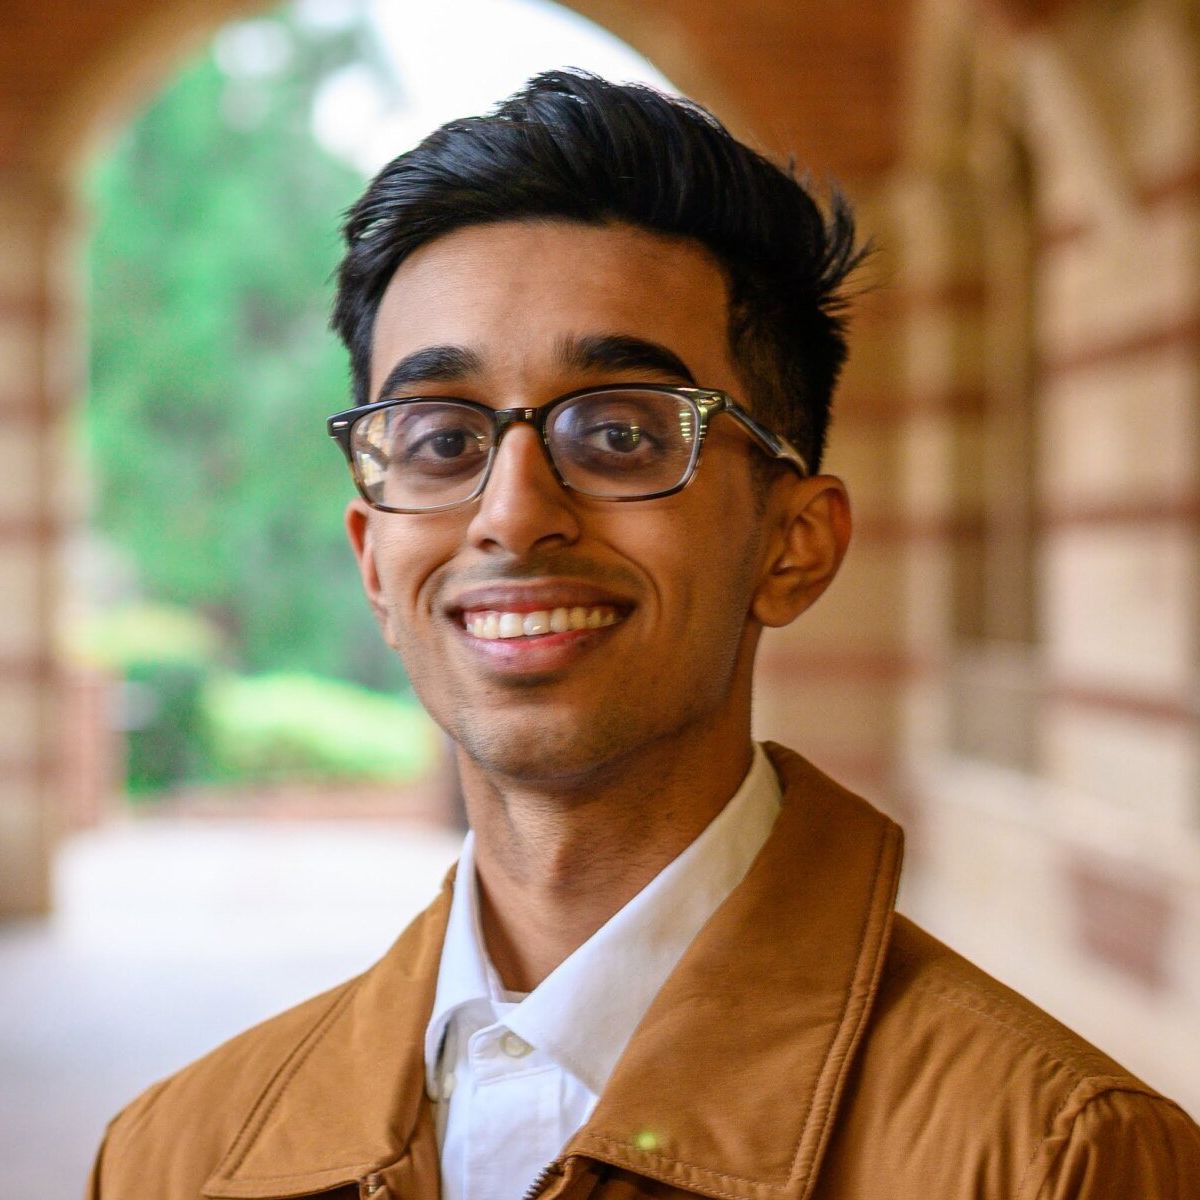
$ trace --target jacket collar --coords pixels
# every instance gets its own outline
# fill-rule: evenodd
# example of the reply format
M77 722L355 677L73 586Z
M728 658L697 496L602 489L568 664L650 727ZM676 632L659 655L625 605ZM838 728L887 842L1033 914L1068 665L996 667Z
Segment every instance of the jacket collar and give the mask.
M767 746L786 793L778 824L746 878L710 920L655 1000L619 1063L592 1117L566 1150L722 1200L801 1200L810 1193L881 972L890 930L902 848L901 829L864 801L842 789L793 752Z
M584 1156L722 1200L803 1200L810 1192L883 965L900 865L901 835L898 826L791 752L770 745L768 751L784 786L784 806L775 829L747 876L705 926L650 1008L617 1066L591 1119L569 1142L563 1157ZM437 1200L437 1151L424 1090L423 1038L433 999L450 899L448 884L436 902L409 927L381 962L350 986L277 1071L203 1194L216 1200L261 1200L308 1195L381 1174L392 1193Z
M281 1063L245 1121L224 1159L205 1184L204 1197L256 1200L309 1196L384 1174L391 1194L437 1200L437 1150L424 1090L423 1039L432 1005L442 942L450 905L453 870L435 901L405 931L376 965L346 986L304 1038L292 1047L281 1047ZM397 1180L419 1183L431 1178L432 1185L396 1187Z

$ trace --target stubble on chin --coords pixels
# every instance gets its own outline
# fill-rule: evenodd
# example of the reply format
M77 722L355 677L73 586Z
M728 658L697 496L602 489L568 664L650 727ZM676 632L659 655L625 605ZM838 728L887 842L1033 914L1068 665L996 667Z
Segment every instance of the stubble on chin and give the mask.
M632 730L624 714L613 713L599 722L593 714L582 718L567 713L549 721L506 719L502 711L487 719L461 712L444 728L470 762L483 776L519 787L571 790L602 787L607 777L617 772L629 752Z

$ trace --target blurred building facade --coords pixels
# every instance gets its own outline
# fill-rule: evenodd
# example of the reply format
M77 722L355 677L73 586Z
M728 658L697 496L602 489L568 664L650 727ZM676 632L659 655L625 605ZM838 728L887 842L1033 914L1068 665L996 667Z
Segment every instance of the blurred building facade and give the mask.
M571 6L627 41L754 144L842 182L879 247L854 328L852 362L840 397L829 466L849 479L856 504L856 541L842 579L809 617L763 646L758 733L787 741L900 816L910 833L906 908L941 935L1200 1111L1200 1089L1180 1052L1200 1037L1200 84L1200 9L1190 0L919 0L800 5L791 0L579 0ZM0 916L38 913L49 907L49 862L76 787L64 762L70 706L55 651L64 547L82 513L60 465L87 355L79 255L88 220L77 191L82 156L219 24L263 7L248 0L4 0L0 5L0 757Z

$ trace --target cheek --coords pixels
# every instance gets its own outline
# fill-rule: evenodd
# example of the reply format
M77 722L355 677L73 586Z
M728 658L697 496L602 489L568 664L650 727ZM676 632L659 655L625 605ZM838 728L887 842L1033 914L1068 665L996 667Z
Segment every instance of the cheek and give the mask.
M434 608L433 600L438 572L453 555L458 542L446 529L413 527L408 517L399 517L405 524L382 531L376 542L376 560L382 600L386 615L388 642L399 650L399 641L418 633L414 627L430 619Z
M733 481L723 489L714 487L711 495L680 493L675 507L653 515L663 520L640 519L621 540L622 551L642 568L654 589L664 618L670 623L685 623L676 633L724 630L740 636L758 579L763 539L759 521L753 515L752 498L740 496Z
M661 575L663 612L676 638L701 637L720 655L740 642L750 611L757 580L758 552L756 543L741 540L731 531L731 540L719 543L710 538L696 539Z

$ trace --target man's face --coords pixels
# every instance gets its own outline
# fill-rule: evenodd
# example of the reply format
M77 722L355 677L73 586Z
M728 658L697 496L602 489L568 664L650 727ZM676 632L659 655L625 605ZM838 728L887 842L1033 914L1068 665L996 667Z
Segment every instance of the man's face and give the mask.
M756 451L731 419L718 415L710 428L699 469L690 486L674 496L624 503L583 498L558 485L534 430L521 424L506 432L482 498L454 510L426 514L383 514L352 501L347 519L372 605L425 707L481 768L515 780L581 782L648 749L670 747L675 755L748 737L750 670L758 627L748 614L763 567L763 520L756 508L751 462ZM575 388L636 381L721 388L746 401L727 351L726 287L719 269L697 246L621 226L589 226L552 220L469 227L426 244L397 269L379 309L373 339L371 398L413 394L455 396L497 407L537 407ZM578 625L581 610L587 626L512 638L493 636L547 614L553 626Z

